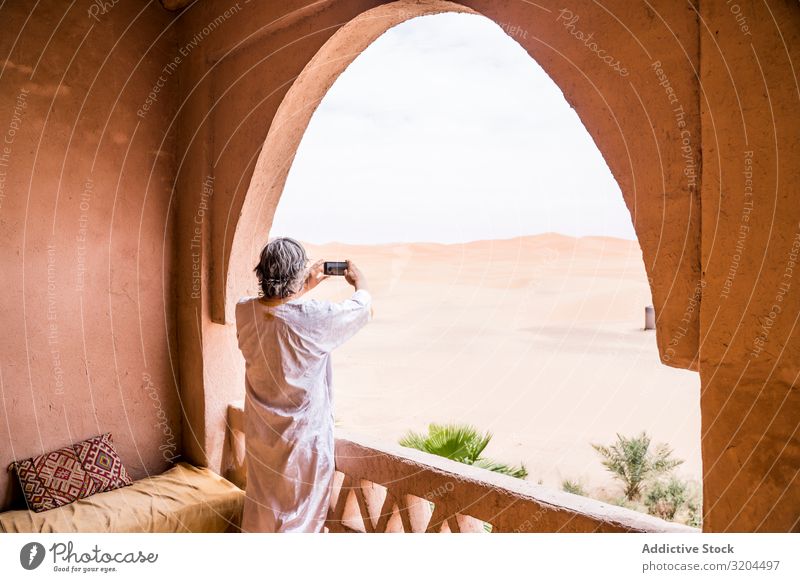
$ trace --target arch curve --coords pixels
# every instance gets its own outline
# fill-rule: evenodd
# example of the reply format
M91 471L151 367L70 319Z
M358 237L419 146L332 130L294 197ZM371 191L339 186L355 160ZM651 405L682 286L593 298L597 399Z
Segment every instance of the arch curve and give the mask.
M272 224L274 214L299 145L313 115L322 99L341 74L364 50L389 29L408 20L421 16L451 12L477 14L473 9L444 0L420 3L406 0L402 0L366 11L348 23L333 35L306 66L294 82L278 108L258 158L242 208L229 254L226 258L227 272L225 288L225 321L231 321L236 298L242 289L252 288L252 269L248 266L254 264Z
M578 114L620 185L640 242L659 321L658 342L662 361L669 365L696 369L696 319L686 326L686 299L699 281L699 235L697 202L682 173L670 164L672 148L660 143L672 137L666 127L660 136L656 127L663 118L644 109L641 92L636 90L633 79L638 75L648 76L648 62L636 70L634 56L641 62L640 39L595 38L606 48L604 54L627 55L626 76L595 61L598 57L578 41L573 31L557 18L536 21L538 30L526 30L515 38L554 80ZM451 12L485 15L502 26L503 11L476 1L474 7L441 0L399 0L364 11L339 29L306 64L289 89L273 117L243 201L232 239L223 248L221 279L212 284L212 319L221 322L231 321L235 302L244 290L254 290L251 267L270 230L275 211L298 146L316 108L336 79L362 51L390 28L419 16ZM665 232L666 223L685 224L685 230ZM700 121L687 114L687 124ZM652 134L642 129L651 126Z

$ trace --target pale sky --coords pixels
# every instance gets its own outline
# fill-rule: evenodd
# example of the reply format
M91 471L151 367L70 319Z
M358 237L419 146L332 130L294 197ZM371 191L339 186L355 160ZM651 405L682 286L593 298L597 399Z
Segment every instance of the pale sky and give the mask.
M492 21L477 15L444 14L417 18L390 29L357 58L330 89L313 116L299 148L277 210L271 236L290 236L312 243L341 242L358 244L426 241L448 243L555 232L576 236L601 235L635 239L634 231L620 191L597 147L557 86L521 46Z

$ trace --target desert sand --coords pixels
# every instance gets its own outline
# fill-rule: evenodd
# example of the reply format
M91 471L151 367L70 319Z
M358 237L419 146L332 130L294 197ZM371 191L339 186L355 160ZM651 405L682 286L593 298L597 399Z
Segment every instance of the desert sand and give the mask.
M305 245L312 259L354 260L366 275L374 300L374 321L333 355L336 426L395 442L409 429L424 430L429 422L468 422L495 435L485 455L507 463L524 463L529 472L528 480L559 488L566 478L580 481L592 494L611 497L618 489L589 443L611 443L617 432L628 436L646 429L656 443L667 442L684 462L675 472L683 478L699 482L701 475L700 446L699 377L693 372L671 368L659 363L654 331L644 331L644 308L652 302L638 242L618 239L544 234L504 240L490 240L448 245L423 243L364 246L339 244ZM352 290L340 276L323 282L309 297L345 300Z

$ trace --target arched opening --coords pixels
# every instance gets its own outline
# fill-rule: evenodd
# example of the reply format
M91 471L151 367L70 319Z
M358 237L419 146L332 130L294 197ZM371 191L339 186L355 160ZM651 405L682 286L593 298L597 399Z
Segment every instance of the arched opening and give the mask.
M382 34L398 24L419 16L446 12L461 13L475 13L472 9L446 0L436 0L424 3L401 1L383 5L363 13L340 29L311 60L294 82L275 115L260 154L237 222L229 253L223 260L221 269L226 275L223 285L219 286L222 297L211 296L213 318L216 304L223 312L215 316L223 322L232 322L236 299L243 289L255 291L249 266L259 254L259 246L268 234L290 167L312 115L328 90L348 65Z
M440 365L447 354L441 354L427 362L420 364L420 354L429 354L438 346L455 345L464 334L451 323L470 317L469 313L485 298L472 298L474 303L461 304L461 311L451 315L451 319L436 323L428 332L427 338L436 337L434 342L427 341L413 349L409 357L424 368L433 382L428 384L420 383L408 391L394 390L395 401L387 402L386 408L396 411L396 421L408 423L403 427L398 425L393 428L401 431L405 428L420 428L420 424L439 420L432 416L431 407L445 399L463 398L463 408L454 407L441 415L465 419L492 431L498 436L494 448L506 451L519 450L523 441L533 445L524 461L535 470L531 478L546 480L548 485L558 485L557 481L582 477L580 467L584 464L599 464L589 444L601 431L612 435L616 431L632 434L635 426L641 426L636 417L646 415L672 429L671 436L660 438L664 431L655 431L660 440L670 440L674 445L674 438L698 432L699 412L695 410L688 423L676 431L674 422L669 417L657 414L666 406L676 406L683 411L696 409L696 393L692 393L690 385L684 396L674 389L664 401L664 386L682 375L687 379L691 373L667 369L659 364L654 336L649 336L649 346L644 350L645 343L629 343L635 331L630 325L624 329L604 329L596 322L628 310L631 306L618 296L621 282L627 274L637 279L640 296L649 298L649 286L637 245L603 241L597 254L598 240L543 240L504 241L506 249L499 241L482 249L470 248L468 244L461 244L449 256L443 253L431 262L448 265L453 269L437 284L453 293L453 286L447 289L447 278L464 277L463 281L496 281L498 288L493 291L507 294L515 289L536 287L549 274L565 267L557 264L559 256L568 258L566 269L544 284L550 296L565 295L569 287L589 282L599 286L598 279L609 279L607 287L600 295L600 306L587 306L585 295L576 294L567 302L549 304L544 311L536 314L538 318L523 328L517 337L505 345L509 346L518 340L525 343L518 351L504 349L512 355L503 359L503 349L492 349L491 344L481 343L481 334L470 331L472 338L465 349L461 349L449 359L446 366ZM295 103L294 114L284 113L284 106L275 120L282 120L280 125L272 124L277 133L269 132L274 138L271 144L269 136L264 149L275 155L267 160L262 152L260 168L271 167L265 172L256 171L251 189L256 188L257 196L247 197L264 205L257 211L271 226L276 218L275 211L280 197L292 188L291 163L303 163L301 140L315 130L313 124L306 133L305 124L300 135L292 122L298 117L303 117L306 125L318 103L294 94L294 86L284 103ZM525 389L510 390L500 398L490 398L499 385L496 371L492 374L492 366L498 366L506 372L500 376L506 384L518 385L520 376L515 377L509 371L524 372L524 367L532 362L539 373L537 378L551 387L526 403L520 395ZM401 246L392 248L383 258L389 263L389 276L377 284L395 295L402 295L404 273L412 273L411 264L419 250ZM618 375L619 365L630 357L637 359L647 358L647 369L665 374L660 380L646 377L647 370L638 370L639 377L632 379L648 383L638 395L642 399L630 398L637 382L630 383L623 388L621 380L608 385L608 379ZM442 372L446 368L459 367L459 358L463 366L481 362L475 369L468 368L464 376L455 382L456 388L464 386L469 377L473 389L479 382L489 386L488 394L472 393L468 397L458 396L449 389L430 398L431 386L451 380L452 376ZM495 323L506 328L516 325L514 317L498 318L504 312L519 315L508 310L509 306L515 303L512 298L505 306L494 305L491 316ZM690 436L687 440L694 440L693 446L679 446L681 453L689 451L692 457L690 471L699 478L699 442ZM582 225L567 221L554 228L539 228L538 231L553 230L566 231L565 225L572 224L576 230L571 234L583 235L600 234L590 224ZM522 428L528 420L528 428L504 434L497 429L509 424L508 412L515 410L529 418L518 417L510 423ZM352 408L364 408L362 399L371 397L368 390L349 393L353 400L342 403ZM386 381L387 371L377 367L368 372L366 382L375 385ZM515 268L524 265L521 255L537 258L522 268L534 269L521 277L508 276ZM320 214L306 218L315 226L324 225L325 214L331 211L331 207L318 207ZM242 239L237 232L237 241L252 245L248 252L252 256L265 238ZM356 343L348 348L349 352L367 353L367 342L376 345L375 337L369 337L360 345ZM428 304L422 315L423 321L442 308L444 301ZM594 312L588 321L583 321L582 329L576 329L574 314L587 311ZM395 316L395 320L407 316L413 317L413 309L406 314L399 303L388 308ZM497 421L497 426L478 415L470 417L470 412L480 406ZM603 417L608 424L601 429L589 422L582 422L580 416L592 413L594 422ZM569 435L569 427L564 431L565 419L553 414L553 410L561 411L579 434ZM534 347L545 353L542 361L525 359ZM253 283L250 271L252 260L243 263L247 283L253 290ZM476 198L473 192L464 196L459 202L460 211ZM366 424L374 426L378 424L385 428L387 421L386 417L367 419ZM629 222L625 232L625 225L617 225L617 234L635 236ZM579 458L577 463L567 468L557 462L559 458ZM575 216L597 217L587 209L579 207L575 209ZM486 263L470 270L470 258L483 257ZM478 235L455 236L458 242L490 237ZM649 411L634 412L632 419L626 407L632 404L636 409L649 405ZM242 282L231 277L227 283L241 293ZM410 409L403 409L402 402L411 403L418 413L409 418ZM231 265L232 273L242 255L234 251ZM612 265L628 267L621 280ZM412 332L399 340L413 345L415 338ZM642 322L644 305L650 301L640 300L637 307ZM366 152L362 151L353 156L363 164L367 158ZM442 221L446 217L440 212L431 212L434 221ZM337 382L340 386L348 383L347 369ZM479 330L484 333L484 339L497 330L485 327ZM498 202L488 198L477 203L484 207ZM627 212L617 191L618 210ZM312 203L307 199L296 198L298 202L307 207ZM549 218L560 219L566 216L566 212L559 212ZM374 360L386 364L386 358L373 354ZM599 198L588 196L583 199L584 205ZM541 316L550 317L549 325L541 324ZM429 334L437 325L442 328L439 334ZM395 378L400 369L402 362L395 362ZM561 368L563 377L554 376L553 370ZM303 238L289 228L285 234ZM324 251L336 253L336 247L326 246ZM541 374L543 364L549 366L547 374ZM574 392L565 391L569 386L581 388ZM333 229L327 232L336 232L336 219L332 218ZM418 332L419 325L412 325L409 331ZM553 472L543 474L546 467L554 468ZM336 86L348 80L344 74ZM364 366L358 366L363 382ZM563 446L565 439L569 440L575 438L568 446ZM583 138L594 147L587 133ZM286 149L286 142L292 142L293 149ZM315 243L326 239L322 233ZM364 430L363 425L347 427ZM345 199L341 203L346 209L349 203ZM398 240L388 235L386 242ZM350 353L345 353L342 360L346 362ZM493 238L509 238L515 235L507 231L509 236ZM506 457L504 461L513 462L513 457ZM693 376L691 380L696 388L697 380ZM417 274L418 283L425 278ZM464 18L480 18L474 14ZM369 46L376 46L384 37ZM609 206L600 204L600 211ZM684 398L683 402L675 403L676 399ZM575 339L582 334L583 342ZM582 447L586 450L580 453L577 447ZM356 252L351 248L347 248L348 253ZM520 283L526 276L528 283ZM521 211L516 218L526 215ZM557 357L563 358L557 362L552 361ZM620 359L612 357L615 351ZM498 269L493 274L492 265ZM602 370L597 367L602 360ZM591 431L590 427L597 429L597 433ZM501 156L497 161L508 159ZM531 430L530 424L538 425ZM291 133L283 128L292 128ZM339 159L334 165L343 163ZM611 411L623 412L615 415ZM399 26L393 31L400 32ZM386 194L376 194L376 198ZM379 242L374 239L366 242ZM326 62L317 66L324 67Z

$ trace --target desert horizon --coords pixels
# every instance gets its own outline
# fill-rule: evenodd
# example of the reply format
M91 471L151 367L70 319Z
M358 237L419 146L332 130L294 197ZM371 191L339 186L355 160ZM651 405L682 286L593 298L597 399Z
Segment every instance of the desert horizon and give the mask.
M698 486L701 479L699 381L697 373L666 367L659 359L654 331L644 331L644 309L652 302L638 242L602 236L573 237L555 232L510 238L457 243L305 244L311 260L354 260L366 275L373 298L374 319L365 329L333 355L336 427L395 442L409 430L424 431L429 423L465 422L494 435L486 451L488 457L510 464L524 463L529 472L528 481L558 488L565 479L581 482L588 495L609 500L619 496L620 484L614 481L589 443L610 444L618 433L628 437L645 430L656 443L667 443L684 462L674 473ZM352 290L342 278L331 278L312 291L308 297L344 300Z

